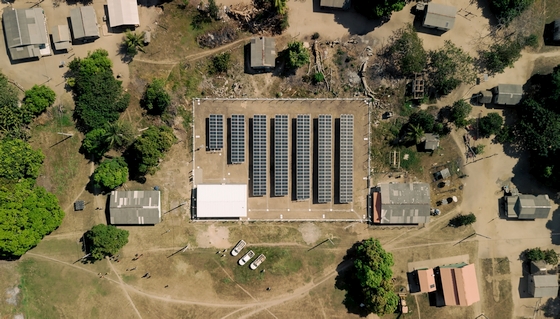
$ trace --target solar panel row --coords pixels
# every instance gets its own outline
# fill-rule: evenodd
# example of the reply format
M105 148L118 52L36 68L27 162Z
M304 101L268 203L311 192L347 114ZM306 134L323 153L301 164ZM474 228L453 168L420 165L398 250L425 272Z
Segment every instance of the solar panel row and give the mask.
M296 122L297 127L296 142L296 196L297 200L306 200L310 198L310 135L311 131L310 118L309 114L301 115L297 115Z
M262 196L266 195L267 191L267 119L266 115L254 115L253 120L253 177L252 181L253 185L253 196Z
M223 147L223 114L210 114L209 119L209 129L208 146L208 150L213 151L220 151Z
M318 203L326 203L331 202L332 192L331 193L332 175L331 173L332 169L332 115L319 115L318 122L318 166L317 170L318 178Z
M342 114L340 118L340 170L339 201L342 203L347 203L352 202L353 192L353 146L354 118L352 114Z
M274 139L274 192L275 196L284 196L288 195L288 186L289 164L288 144L289 132L289 119L288 115L275 115Z
M245 160L245 115L233 114L231 117L231 138L230 153L231 163L234 164L243 163Z

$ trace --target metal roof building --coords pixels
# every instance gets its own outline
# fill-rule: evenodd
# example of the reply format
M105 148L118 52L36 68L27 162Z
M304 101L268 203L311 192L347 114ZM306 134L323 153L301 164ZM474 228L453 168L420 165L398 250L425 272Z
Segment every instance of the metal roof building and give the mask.
M121 26L139 26L140 22L139 17L137 1L135 0L108 0L107 5L109 20L109 24L111 28Z
M320 6L322 7L329 8L342 9L346 10L350 8L351 2L350 0L321 0L320 2Z
M247 217L247 198L248 188L246 184L198 184L196 190L196 214L192 217L199 218L222 219L237 219L243 217Z
M550 200L548 195L524 195L512 196L506 196L507 212L508 218L523 219L527 219L531 220L539 218L548 218L551 208Z
M521 101L523 94L523 89L522 85L514 84L500 84L494 88L493 93L494 91L494 103L501 105L517 105Z
M444 31L447 31L453 28L455 21L457 11L456 7L441 4L433 3L429 3L425 12L425 18L424 16L423 26L429 28L433 28Z
M250 44L250 67L257 69L274 68L275 66L276 53L275 46L275 38L270 38L260 37L258 38L252 38Z
M465 306L469 306L480 300L480 296L478 286L476 272L474 264L458 264L440 267L439 270L442 286L444 301L446 306L452 305Z
M70 31L68 25L64 24L66 25L57 25L53 27L51 32L52 36L52 38L55 50L60 51L64 50L68 50L72 47L71 40Z
M110 223L117 225L141 225L145 224L152 225L159 223L161 220L161 210L160 191L112 191L110 197L109 216L110 214Z
M420 292L431 292L436 291L436 285L434 273L432 268L428 268L430 269L422 269L416 270L418 278L420 290Z
M98 26L96 14L94 8L91 6L82 6L70 10L70 17L73 35L75 40L92 40L100 37Z
M440 143L439 137L438 135L429 133L426 133L423 138L424 138L424 150L427 151L435 151L439 146L439 141Z
M426 183L392 183L388 184L381 184L373 191L373 222L381 224L417 224L429 222L430 216L430 186Z
M34 58L39 58L42 56L51 55L50 42L47 35L46 20L43 10L40 8L27 9L3 10L2 18L4 33L8 49L12 60L16 60Z
M540 272L536 274L530 274L528 277L528 288L530 295L536 298L547 297L554 297L558 296L558 292L559 286L558 281L558 277L556 273L551 274Z

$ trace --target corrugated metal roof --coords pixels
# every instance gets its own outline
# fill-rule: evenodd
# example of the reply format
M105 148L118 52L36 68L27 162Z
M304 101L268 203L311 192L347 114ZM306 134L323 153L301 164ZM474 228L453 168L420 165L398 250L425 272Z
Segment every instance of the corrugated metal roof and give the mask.
M125 26L137 26L140 24L139 17L138 8L136 0L108 0L107 5L109 20L110 27Z
M432 292L436 290L436 286L434 274L433 269L429 269L417 270L418 279L419 279L420 292Z
M440 274L445 305L453 305L468 306L480 300L477 278L474 264L470 264L463 266L454 268L448 267L440 267Z
M514 105L518 104L521 100L523 95L523 89L522 85L514 84L501 84L496 87L496 92L494 100L494 104L507 105Z
M429 222L430 216L430 189L428 184L424 183L395 183L393 184L381 184L379 187L381 195L381 210L380 223L395 224L416 224Z
M247 216L247 184L198 184L196 191L196 218L238 218Z
M123 225L158 224L161 220L161 214L160 191L112 191L110 197L110 206L109 210L110 214L110 224Z
M558 280L558 276L555 274L548 274L544 275L530 275L528 279L529 283L529 289L535 298L546 297L556 297L558 294L558 287L559 289Z
M30 9L4 10L2 17L4 28L4 32L11 57L14 60L37 57L41 56L40 48L45 48L49 43L46 28L46 22L43 10L39 8Z
M456 16L457 11L456 7L441 4L433 3L428 3L425 16L423 26L433 28L444 30L449 30L453 28Z
M320 2L320 6L322 7L326 7L342 9L349 9L350 7L350 0L321 0Z
M270 38L261 37L257 38L252 38L250 45L250 51L251 56L250 59L252 68L259 68L274 67L275 65L276 54L275 45L275 38Z
M99 29L97 23L97 19L95 11L92 6L85 6L81 7L74 8L70 10L70 15L74 39L93 38L99 37Z
M551 209L550 199L549 201L548 195L540 195L536 196L523 194L518 196L515 205L515 210L517 214L519 219L527 219L544 218L548 218L549 213Z
M69 29L68 25L57 25L52 28L52 36L54 45L56 50L68 50L71 46L71 38Z
M436 150L439 146L439 136L435 134L427 133L424 136L425 141L424 144L424 149L427 150Z

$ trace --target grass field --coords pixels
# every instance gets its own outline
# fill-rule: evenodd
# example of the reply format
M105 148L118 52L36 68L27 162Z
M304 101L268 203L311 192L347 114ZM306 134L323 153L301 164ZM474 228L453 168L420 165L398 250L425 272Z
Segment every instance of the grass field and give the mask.
M513 310L512 289L510 277L509 260L506 258L500 258L488 259L482 259L480 263L482 270L482 274L483 278L479 278L479 280L482 284L480 288L484 293L480 295L485 297L481 301L485 310L485 314L490 318L503 319L508 319L512 317Z

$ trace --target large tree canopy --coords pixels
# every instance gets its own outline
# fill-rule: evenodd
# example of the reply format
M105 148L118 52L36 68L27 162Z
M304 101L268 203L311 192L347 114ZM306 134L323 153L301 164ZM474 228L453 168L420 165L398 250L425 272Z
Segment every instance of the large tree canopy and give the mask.
M74 78L73 88L75 103L76 104L74 116L78 121L79 127L86 132L96 128L101 128L107 123L115 122L119 117L119 114L127 108L129 103L130 97L129 93L124 93L121 85L122 82L115 79L111 68L112 64L108 57L108 52L102 49L99 49L91 53L84 59L77 58L72 61L69 66Z
M171 98L169 94L165 89L165 81L162 79L154 79L146 88L142 101L142 105L149 113L158 114L162 114L167 108L171 102Z
M0 187L0 256L7 257L16 256L20 256L30 249L38 244L43 237L57 228L61 223L65 213L59 207L57 198L53 194L49 193L43 188L34 186L34 181L30 179L25 179L18 182L8 183L3 183Z
M44 159L44 156L41 150L34 150L29 144L22 140L16 139L5 139L0 141L0 178L15 180L26 178L36 179Z
M113 159L102 162L95 170L92 178L96 186L106 189L112 190L123 184L128 180L129 172L127 164L123 157L118 157Z
M369 18L389 18L393 12L397 12L403 9L407 2L406 0L354 0L353 3L357 11Z
M394 32L387 49L386 53L391 60L395 65L399 72L406 76L411 75L416 72L421 72L427 67L428 59L427 53L424 49L422 40L418 35L411 24L408 25Z
M128 243L129 232L126 230L121 230L114 226L110 225L99 224L93 227L84 234L86 252L91 254L92 259L96 260L100 260L107 256L115 255L122 247Z
M429 79L436 91L440 94L444 95L448 94L462 83L474 83L476 79L476 73L473 64L473 59L464 51L447 39L443 47L434 51L430 51L429 56Z
M151 174L155 172L160 160L176 141L176 139L172 129L166 126L157 127L153 126L142 133L142 135L132 144L128 154L128 162L131 166L135 164L135 173L140 175Z
M490 7L502 24L507 24L514 18L518 16L532 4L535 0L490 0Z
M52 106L56 99L56 95L54 91L50 88L44 85L35 85L30 89L25 92L25 97L23 101L23 106L25 110L32 116L36 116L40 114L45 111L48 107Z

